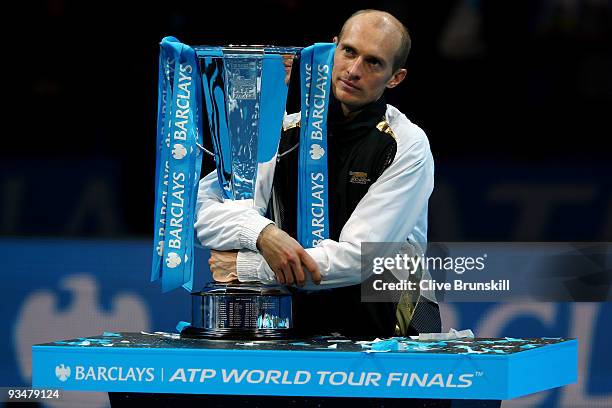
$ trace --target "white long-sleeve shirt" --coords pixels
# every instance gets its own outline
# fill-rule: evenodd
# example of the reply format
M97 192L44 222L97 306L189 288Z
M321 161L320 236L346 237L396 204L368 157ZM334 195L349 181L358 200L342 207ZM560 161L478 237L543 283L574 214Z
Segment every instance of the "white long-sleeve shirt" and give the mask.
M307 279L304 289L313 290L353 285L361 283L361 242L411 242L422 244L427 243L427 204L434 185L434 164L428 140L424 132L393 106L387 105L385 118L394 135L397 145L396 153L392 163L370 187L355 209L342 229L338 241L327 239L314 248L305 248L309 255L317 262L322 278L320 286ZM229 250L238 249L237 266L238 280L243 281L260 281L268 284L276 281L274 273L257 249L256 244L260 232L273 221L264 217L270 197L276 161L276 156L269 162L259 165L256 186L255 201L224 201L215 170L200 181L196 207L197 219L195 226L197 236L202 245L217 250ZM297 120L300 114L285 116L285 123Z

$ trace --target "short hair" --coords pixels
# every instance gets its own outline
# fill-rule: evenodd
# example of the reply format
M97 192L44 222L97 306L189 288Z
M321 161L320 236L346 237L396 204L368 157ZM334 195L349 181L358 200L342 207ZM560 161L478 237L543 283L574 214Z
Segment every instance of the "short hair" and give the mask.
M394 59L392 68L394 72L405 66L411 47L411 39L408 30L405 25L390 13L374 9L363 9L354 13L344 22L338 38L341 39L347 24L352 18L362 14L377 13L381 13L391 17L391 20L397 24L400 32L400 45L397 51Z

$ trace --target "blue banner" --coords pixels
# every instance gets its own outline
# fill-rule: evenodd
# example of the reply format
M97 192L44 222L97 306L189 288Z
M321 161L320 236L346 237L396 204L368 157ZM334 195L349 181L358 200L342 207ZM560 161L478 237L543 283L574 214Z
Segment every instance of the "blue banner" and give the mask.
M274 346L254 344L245 348L242 342L220 344L215 341L186 342L174 334L140 333L106 333L101 336L61 340L32 347L32 383L34 387L69 390L244 395L277 395L339 397L467 399L508 399L575 383L578 375L577 370L578 343L576 339L517 339L513 338L433 341L403 341L412 344L411 349L393 350L380 354L370 354L375 348L365 350L359 343L339 341L330 350L329 343L334 343L334 337L326 340L308 339L301 343L275 342ZM193 361L201 362L194 369Z
M301 127L298 172L298 241L306 248L314 247L329 237L328 188L327 143L327 119L331 81L331 77L335 44L327 43L318 43L302 50L300 62L301 82Z

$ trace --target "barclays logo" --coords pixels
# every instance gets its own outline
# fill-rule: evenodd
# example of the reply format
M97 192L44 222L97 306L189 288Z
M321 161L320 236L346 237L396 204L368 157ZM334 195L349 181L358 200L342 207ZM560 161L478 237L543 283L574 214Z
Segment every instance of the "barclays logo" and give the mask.
M60 381L64 382L70 377L71 373L71 368L64 365L65 364L61 364L55 367L55 372L56 376Z
M313 160L319 160L325 153L325 149L324 151L323 147L318 144L315 144L311 145L310 155Z
M109 367L105 366L75 366L75 372L74 381L93 381L116 382L151 382L155 380L155 368L151 367L129 367L113 366Z
M101 327L111 331L151 331L151 319L146 301L141 295L127 291L120 290L112 293L105 292L105 298L110 308L102 308L100 284L94 274L65 274L59 279L56 290L44 287L34 290L24 299L16 318L14 334L15 344L15 354L23 381L28 381L32 372L32 344L48 343L52 339L72 339L80 337L85 333L98 333ZM59 401L45 400L45 405L52 407L75 406L104 407L108 405L108 396L100 393L65 393ZM59 360L57 369L50 365L48 374L59 384L69 384L76 380L77 371L75 366L64 362L62 367ZM64 298L69 300L63 308Z
M155 368L151 367L127 367L113 366L109 367L103 366L85 366L77 365L72 368L63 364L61 364L55 367L55 374L59 381L66 382L71 376L74 368L74 374L72 378L75 381L125 382L151 382L155 380Z
M172 153L173 158L178 160L183 159L187 154L187 150L182 144L178 143L173 145L173 149L171 153Z
M179 255L175 252L169 252L168 255L166 259L166 265L170 268L174 268L181 264L181 259Z

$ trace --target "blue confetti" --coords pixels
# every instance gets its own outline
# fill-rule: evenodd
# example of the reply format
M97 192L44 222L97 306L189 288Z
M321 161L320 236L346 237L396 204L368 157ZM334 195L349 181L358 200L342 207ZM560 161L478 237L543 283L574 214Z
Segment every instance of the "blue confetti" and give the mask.
M106 332L106 330L103 334L103 337L122 337L121 334L113 332Z
M406 341L402 344L417 346L424 347L443 347L447 346L447 342L443 341L430 342L414 341Z
M57 341L53 343L58 344L63 344L73 346L85 346L93 344L101 344L99 345L107 344L111 342L112 341L107 339L85 338L79 338L78 341Z
M466 352L459 354L481 354L485 352L483 351L475 350L473 349L469 346L456 346L456 348L458 348L466 350Z
M399 349L399 343L398 341L394 339L389 339L391 340L386 340L373 343L371 349L374 350L381 351L385 350L398 351Z
M191 326L191 323L183 321L179 321L176 326L176 329L178 333L181 333L186 327Z

